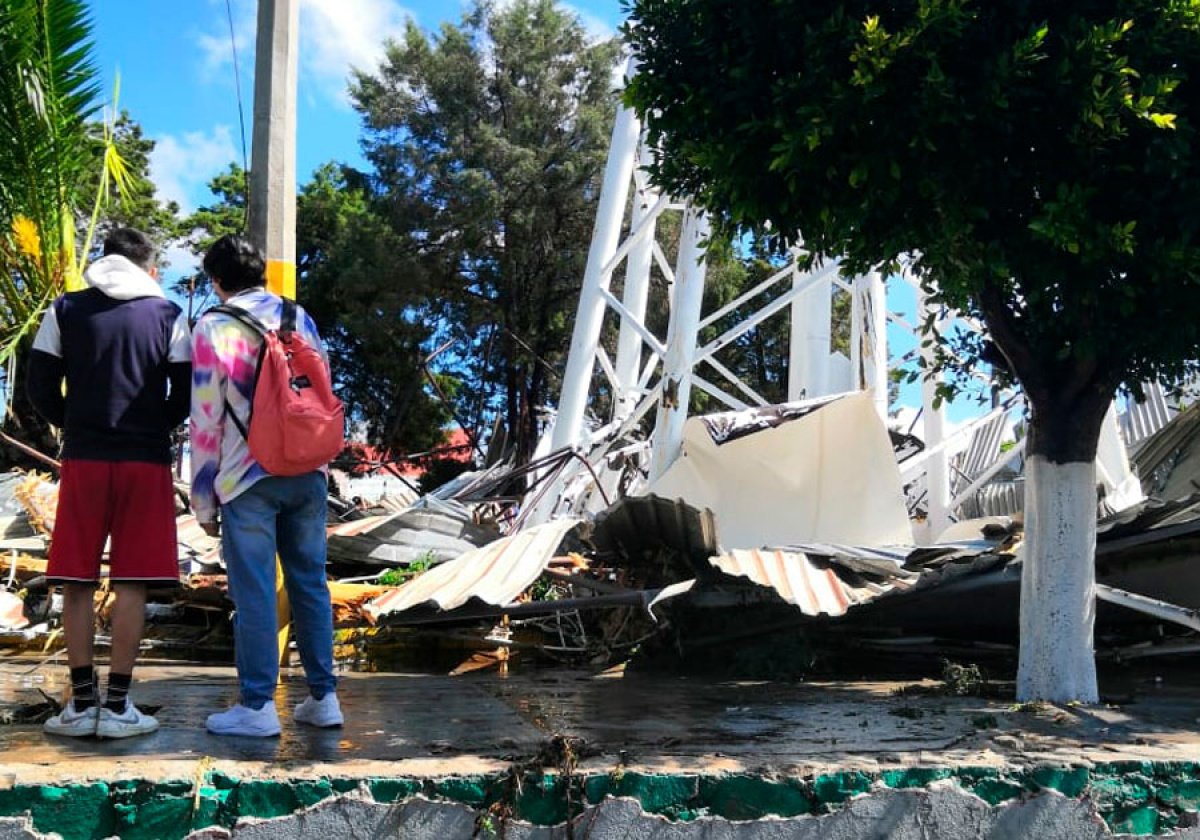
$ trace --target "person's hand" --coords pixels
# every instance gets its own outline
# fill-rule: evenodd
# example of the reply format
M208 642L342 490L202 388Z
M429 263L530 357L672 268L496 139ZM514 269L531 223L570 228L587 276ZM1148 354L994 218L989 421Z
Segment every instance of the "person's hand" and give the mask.
M204 532L209 536L215 538L220 535L220 526L218 521L214 520L212 521L202 521L198 523Z

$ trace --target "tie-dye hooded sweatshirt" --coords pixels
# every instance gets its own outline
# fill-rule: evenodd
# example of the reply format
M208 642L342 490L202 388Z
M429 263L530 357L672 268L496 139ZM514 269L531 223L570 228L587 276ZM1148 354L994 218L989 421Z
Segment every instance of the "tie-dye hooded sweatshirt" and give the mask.
M254 377L262 339L247 326L227 315L213 313L202 316L193 331L193 380L190 421L191 439L192 507L198 521L215 522L218 506L235 498L268 474L253 458L236 424L227 421L227 411L233 411L244 425L250 413ZM271 330L279 327L282 314L282 298L257 287L232 296L225 303L246 310ZM297 307L297 330L305 341L325 355L315 323L302 308Z

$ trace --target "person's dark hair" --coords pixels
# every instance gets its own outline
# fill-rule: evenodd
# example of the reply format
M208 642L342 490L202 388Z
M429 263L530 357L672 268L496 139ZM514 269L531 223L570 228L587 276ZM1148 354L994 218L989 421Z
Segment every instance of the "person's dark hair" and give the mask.
M157 250L152 240L144 233L136 229L124 227L115 229L105 238L102 248L103 256L118 255L126 258L142 269L148 271L153 267Z
M261 252L245 238L235 235L224 235L213 244L203 259L202 265L204 272L226 292L233 293L264 285L265 281L265 261Z

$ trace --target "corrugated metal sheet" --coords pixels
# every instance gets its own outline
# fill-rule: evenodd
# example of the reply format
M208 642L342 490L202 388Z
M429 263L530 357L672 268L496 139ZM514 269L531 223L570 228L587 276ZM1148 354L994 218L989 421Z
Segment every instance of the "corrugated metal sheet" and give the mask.
M1010 421L1007 412L1001 412L985 422L973 431L966 450L960 453L953 459L951 497L955 497L968 487L972 482L995 464L1001 454L1002 440Z
M1142 384L1144 402L1130 401L1127 405L1127 410L1118 417L1123 436L1128 446L1133 450L1141 443L1161 429L1178 413L1178 408L1168 403L1162 385L1156 382Z
M1103 519L1097 525L1097 540L1101 542L1147 532L1157 528L1186 523L1200 518L1200 493L1170 501L1163 501L1151 498Z
M370 534L386 538L399 529L431 531L468 540L477 545L492 541L498 537L498 531L474 524L470 510L464 505L455 501L423 500L400 511L354 519L332 525L327 529L330 536L352 536Z
M1195 443L1200 436L1200 406L1193 405L1173 417L1163 426L1137 444L1130 459L1132 468L1141 477L1144 493L1158 498L1173 499L1188 496L1195 491L1194 479L1198 477L1200 452Z
M368 533L394 517L397 514L384 514L382 515L375 515L347 521L328 526L327 533L328 537L343 536L354 536Z
M780 549L736 550L709 559L712 567L729 576L744 578L758 585L768 587L809 616L827 615L837 617L845 614L852 607L873 601L883 596L935 587L965 575L978 574L1011 562L1012 555L997 553L993 544L981 542L923 547L871 547L813 544Z
M430 557L436 562L450 561L475 547L493 542L500 537L498 530L474 524L469 510L459 503L438 501L434 506L416 505L400 512L333 524L328 528L330 561L341 563L359 563L378 566L406 565Z
M727 575L746 578L756 584L772 588L785 600L800 608L804 614L812 616L822 615L841 616L852 606L865 603L897 588L906 588L915 583L917 576L895 567L892 575L875 581L857 574L840 574L830 563L818 563L803 553L784 550L733 550L710 559L711 565Z
M886 576L893 576L900 573L905 563L916 549L909 546L861 546L821 543L803 543L778 547L784 551L825 559L851 570Z
M602 552L622 551L627 557L636 558L642 551L664 546L673 549L689 560L695 569L704 569L707 559L719 551L715 518L710 510L700 510L680 500L651 495L622 498L596 518L592 540Z
M563 519L536 526L476 549L427 571L398 589L384 595L364 607L368 615L375 619L425 605L432 605L443 610L452 610L474 599L497 606L509 605L540 576L556 553L566 534L580 523L581 519Z
M989 482L965 499L961 507L961 514L967 518L984 518L998 516L1013 516L1023 512L1025 484L1024 477L1011 478L996 478Z

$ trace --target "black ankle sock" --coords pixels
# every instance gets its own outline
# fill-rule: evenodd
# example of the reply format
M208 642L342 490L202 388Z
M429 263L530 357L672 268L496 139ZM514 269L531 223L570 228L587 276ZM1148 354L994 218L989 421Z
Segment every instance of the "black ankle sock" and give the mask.
M128 692L131 681L131 674L114 673L109 671L105 707L113 712L120 713L125 711Z
M72 688L72 695L75 711L81 711L85 710L96 704L96 676L92 665L71 668L70 673Z

